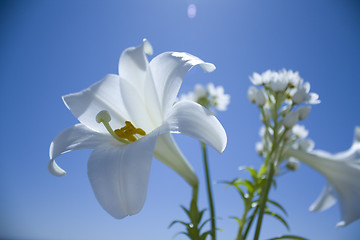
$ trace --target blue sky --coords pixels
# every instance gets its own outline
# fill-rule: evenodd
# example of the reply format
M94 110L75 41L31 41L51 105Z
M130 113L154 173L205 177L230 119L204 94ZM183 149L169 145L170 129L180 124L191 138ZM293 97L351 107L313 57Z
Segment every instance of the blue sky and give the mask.
M86 163L91 150L78 151L60 156L58 162L69 174L59 179L47 173L48 151L50 143L58 132L78 122L62 103L61 96L82 90L109 73L116 73L119 56L126 47L139 45L145 36L154 47L154 55L167 51L185 51L215 64L218 69L208 75L196 67L187 75L181 89L183 93L192 90L196 83L222 85L231 96L231 103L227 112L218 113L218 117L228 134L228 147L222 155L209 149L211 174L214 181L229 180L242 175L236 169L241 165L260 166L260 161L253 148L258 139L259 117L256 107L248 102L246 93L250 83L247 77L254 72L262 72L268 69L278 70L285 68L299 71L301 76L311 83L312 90L320 95L321 104L313 107L310 116L304 123L310 131L310 136L316 143L316 148L332 152L345 150L351 145L354 127L360 124L360 113L358 105L360 101L360 5L354 0L304 0L300 1L278 0L267 1L221 0L136 0L128 1L1 1L0 6L0 101L2 130L0 136L0 239L52 239L56 240L75 239L171 239L181 228L167 229L168 224L175 219L186 219L179 205L187 205L190 198L190 188L179 176L156 160L153 161L147 198L143 210L137 215L117 221L106 213L97 202L87 179ZM307 209L317 196L326 182L325 178L304 164L298 171L278 178L278 188L270 193L272 198L283 204L289 213L288 220L292 233L312 239L341 239L356 240L360 235L360 220L343 229L334 229L340 218L338 205L322 213L310 213ZM237 226L228 216L240 215L242 211L241 200L234 191L216 183L214 189L218 226L225 230L218 234L219 239L235 239ZM199 206L206 209L207 203L200 148L196 140L183 136L175 136L178 144L195 169L201 182ZM286 233L286 229L276 221L265 217L262 234L264 239ZM188 4L196 4L198 14L191 20L187 15Z

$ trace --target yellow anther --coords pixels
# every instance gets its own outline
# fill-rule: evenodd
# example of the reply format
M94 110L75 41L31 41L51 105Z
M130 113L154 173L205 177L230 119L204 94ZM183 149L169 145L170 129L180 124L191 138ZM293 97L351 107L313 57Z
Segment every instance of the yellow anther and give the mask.
M142 136L145 136L146 134L146 133L143 129L139 128L136 129L136 134L138 134Z
M117 129L114 131L116 135L123 139L126 139L131 142L138 140L138 139L133 135L138 134L145 137L146 133L143 129L134 127L134 125L129 121L125 121L126 126L122 127L121 129Z

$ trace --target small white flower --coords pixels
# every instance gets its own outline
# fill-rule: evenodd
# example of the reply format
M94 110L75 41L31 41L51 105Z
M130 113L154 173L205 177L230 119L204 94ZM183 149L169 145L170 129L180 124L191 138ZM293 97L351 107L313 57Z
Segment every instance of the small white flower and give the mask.
M294 72L291 70L289 70L285 73L288 80L289 80L289 84L294 87L297 86L303 81L299 75L299 73L298 72Z
M250 86L248 90L248 98L250 102L255 103L256 101L256 94L258 90L256 87L252 86Z
M269 70L265 71L265 72L261 74L262 78L263 84L267 84L271 82L274 78L276 78L278 73L270 70Z
M297 123L299 119L299 115L298 112L294 111L287 113L283 119L283 124L286 128L290 129L291 128Z
M315 145L314 141L310 139L300 139L298 143L298 149L302 151L309 152L313 150Z
M261 88L261 90L258 90L256 93L255 97L255 101L257 105L257 106L261 107L265 105L266 101L266 97L264 92Z
M305 120L308 116L310 112L311 108L311 106L303 106L297 109L297 110L299 114L299 120Z
M286 164L285 166L287 166L285 167L292 171L296 171L299 167L300 166L300 162L296 159L292 158L290 158Z
M262 85L264 83L263 80L262 76L259 74L255 72L251 78L250 76L250 81L255 85Z
M222 111L223 111L227 110L227 106L230 102L230 95L224 93L224 89L223 86L219 86L215 87L213 83L209 83L207 87L210 99L217 110Z
M195 86L194 97L196 100L207 96L207 90L200 84L196 84Z
M264 151L264 143L262 142L257 142L255 145L255 149L258 154L258 155L262 156Z
M325 210L335 204L334 189L337 194L337 198L339 202L342 220L337 225L338 227L347 225L360 218L360 210L359 206L360 192L360 127L356 127L354 139L352 146L346 151L335 154L332 154L319 150L309 153L291 148L286 149L285 154L289 157L293 157L303 162L312 167L326 177L329 183L329 184L323 191L317 200L311 205L310 210L317 211Z
M273 76L273 77L270 81L270 88L275 92L280 92L285 90L288 85L288 80L286 75L284 74L277 74Z
M310 93L310 83L308 82L306 82L302 84L302 82L300 82L300 83L292 96L292 101L293 99L294 104L308 103L309 104L316 104L320 103L319 96L315 93Z
M309 132L308 131L305 127L304 125L300 125L296 124L298 125L293 126L292 131L294 135L298 138L305 138L307 137Z

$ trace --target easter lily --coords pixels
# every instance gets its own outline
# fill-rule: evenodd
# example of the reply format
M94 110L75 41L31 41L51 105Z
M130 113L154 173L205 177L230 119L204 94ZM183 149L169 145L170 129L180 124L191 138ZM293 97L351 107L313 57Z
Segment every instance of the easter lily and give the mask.
M227 140L226 134L221 124L208 110L196 103L189 101L181 101L174 104L183 79L187 72L195 65L199 65L207 72L215 71L215 66L187 53L173 52L166 52L157 56L149 63L145 54L152 54L152 47L148 41L144 40L140 46L126 49L120 57L118 68L118 75L111 74L83 91L63 96L64 103L80 123L66 129L56 136L50 147L50 160L48 166L49 171L56 176L61 176L66 173L55 163L55 158L62 154L73 150L84 149L94 149L88 161L88 176L95 195L102 207L115 218L120 218L138 213L142 209L146 196L152 158L153 156L177 172L192 186L196 186L199 182L192 168L178 148L170 133L182 133L195 138L211 146L221 153L225 148Z
M360 192L360 127L356 127L354 139L352 146L346 151L335 154L331 154L323 151L314 151L310 153L305 152L289 148L286 150L286 154L295 158L307 164L324 175L327 179L329 183L325 188L319 197L310 208L310 210L317 211L325 210L330 207L336 202L335 193L339 202L342 220L336 226L345 226L360 218L360 210L359 206Z

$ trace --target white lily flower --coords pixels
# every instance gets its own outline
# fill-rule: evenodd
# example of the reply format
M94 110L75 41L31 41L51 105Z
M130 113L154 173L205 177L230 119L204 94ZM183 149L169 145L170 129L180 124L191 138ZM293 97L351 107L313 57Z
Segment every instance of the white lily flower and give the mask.
M335 154L331 154L323 151L314 151L310 153L289 148L286 150L286 154L291 157L293 157L307 164L325 176L330 184L323 191L317 200L311 205L310 210L317 211L324 210L332 206L335 202L335 196L333 192L333 187L337 194L337 198L339 202L342 220L336 226L345 226L360 218L360 210L359 206L360 192L360 127L356 127L354 140L352 146L346 151Z
M157 56L149 63L145 54L152 54L152 47L148 41L144 40L140 46L126 49L122 54L119 61L119 75L110 74L100 81L80 92L63 96L66 105L80 123L66 129L56 136L50 147L50 160L48 166L49 171L56 176L61 176L66 173L55 163L55 158L62 154L73 150L84 149L94 149L88 161L88 176L95 195L102 207L115 218L120 218L138 213L142 209L146 196L151 162L153 156L177 172L192 186L197 185L198 180L192 168L178 148L170 133L182 133L198 139L214 148L221 153L225 148L227 140L226 133L219 121L208 110L196 103L189 101L182 101L174 103L185 74L195 65L199 65L207 72L215 71L215 66L187 53L175 52L166 52ZM117 129L113 132L112 127Z

